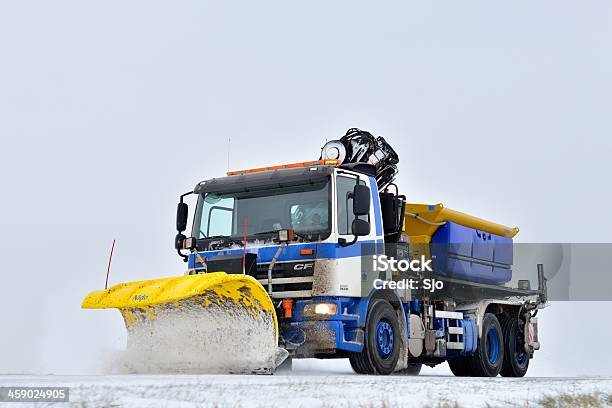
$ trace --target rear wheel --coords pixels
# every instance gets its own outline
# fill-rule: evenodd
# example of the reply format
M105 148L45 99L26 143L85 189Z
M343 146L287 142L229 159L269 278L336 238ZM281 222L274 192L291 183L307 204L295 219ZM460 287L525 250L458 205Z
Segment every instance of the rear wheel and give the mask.
M496 377L500 372L503 364L504 356L504 345L502 329L496 316L490 313L486 313L482 322L482 334L478 340L477 348L473 356L469 357L470 365L470 371L472 376L483 377Z
M352 368L356 373L365 374L379 374L386 375L391 373L395 369L399 356L400 331L396 313L392 306L386 300L375 300L369 310L366 321L364 349L358 353L354 353L349 357Z
M504 359L500 374L505 377L522 377L526 374L529 364L529 356L524 349L524 332L520 321L516 318L509 318L504 321L503 327L504 345L505 346Z

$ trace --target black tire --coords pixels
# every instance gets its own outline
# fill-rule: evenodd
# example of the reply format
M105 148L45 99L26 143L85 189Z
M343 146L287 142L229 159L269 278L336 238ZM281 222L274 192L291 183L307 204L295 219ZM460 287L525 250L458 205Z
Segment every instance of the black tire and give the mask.
M504 320L502 327L505 347L503 364L500 373L503 377L523 377L527 372L529 365L529 355L523 350L524 342L524 335L521 323L517 318L508 318Z
M355 373L360 374L373 374L370 368L369 362L364 361L365 353L362 352L358 353L352 353L349 357L349 361L352 368Z
M471 376L471 371L469 357L456 357L448 360L448 364L452 373L458 377L464 377Z
M396 314L392 306L386 300L375 300L369 309L366 320L364 348L360 353L352 353L349 358L351 366L356 373L363 374L374 374L387 375L393 372L397 364L399 357L399 341L400 332ZM380 336L381 341L377 341Z
M486 313L482 322L482 334L478 340L477 348L473 356L469 357L471 375L477 377L496 377L500 372L503 364L504 356L504 348L503 333L499 322L496 316L491 313Z

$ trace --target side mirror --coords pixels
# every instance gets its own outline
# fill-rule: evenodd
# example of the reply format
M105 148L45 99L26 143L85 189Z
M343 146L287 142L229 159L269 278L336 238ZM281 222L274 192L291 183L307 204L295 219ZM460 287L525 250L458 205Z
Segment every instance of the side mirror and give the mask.
M369 214L370 208L370 189L364 185L356 184L353 190L353 212L355 216L365 215Z
M180 202L177 207L177 209L176 228L178 232L182 232L186 230L187 226L188 214L188 206L185 202Z
M351 241L347 241L347 240L343 238L339 238L338 242L341 247L346 247L352 245L356 243L359 236L365 236L369 235L370 231L370 225L367 221L357 218L353 220L351 227L351 231L354 237Z
M365 236L369 235L370 231L370 225L367 221L360 219L357 218L353 220L352 225L352 234L355 236Z

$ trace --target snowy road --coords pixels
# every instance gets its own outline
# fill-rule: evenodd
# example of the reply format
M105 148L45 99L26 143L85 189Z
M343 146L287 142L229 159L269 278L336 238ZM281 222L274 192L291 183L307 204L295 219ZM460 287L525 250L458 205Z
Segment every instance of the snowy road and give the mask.
M390 376L386 377L362 376L348 374L328 375L305 375L246 376L240 375L111 375L89 376L0 376L0 386L69 386L71 406L86 407L261 407L289 406L294 407L424 407L453 407L456 402L462 407L487 406L538 406L537 402L547 395L601 393L609 398L612 388L612 378L570 378L480 379L425 375L417 377ZM67 404L49 404L58 407ZM12 404L20 408L25 404Z

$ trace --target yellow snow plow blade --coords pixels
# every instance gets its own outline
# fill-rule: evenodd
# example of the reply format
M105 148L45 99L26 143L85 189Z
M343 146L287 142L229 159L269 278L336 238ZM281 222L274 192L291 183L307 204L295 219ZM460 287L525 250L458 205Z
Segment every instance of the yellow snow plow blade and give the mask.
M204 296L204 305L219 300L235 302L250 310L271 313L274 317L275 329L277 333L277 323L273 304L265 289L252 276L236 274L228 274L224 272L214 272L205 274L199 274L142 281L137 281L118 284L106 290L93 291L83 301L82 308L90 309L109 308L125 309L136 308L146 308L150 306L174 302L201 295L210 295L214 293L215 296Z
M264 288L252 276L215 272L210 273L132 282L118 284L108 289L91 292L83 301L82 309L116 308L120 310L128 331L128 345L126 353L126 366L133 372L271 372L279 362L278 339L278 325L273 303Z

